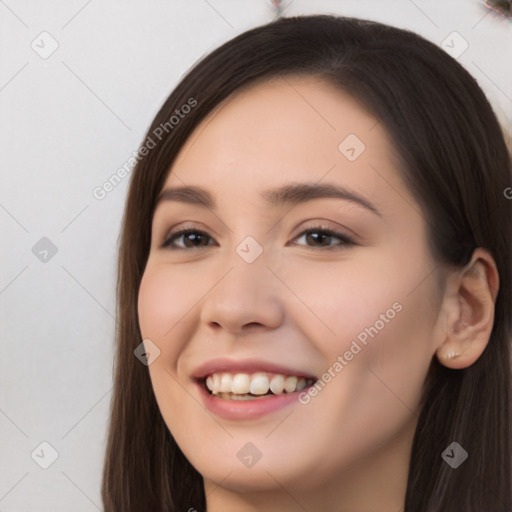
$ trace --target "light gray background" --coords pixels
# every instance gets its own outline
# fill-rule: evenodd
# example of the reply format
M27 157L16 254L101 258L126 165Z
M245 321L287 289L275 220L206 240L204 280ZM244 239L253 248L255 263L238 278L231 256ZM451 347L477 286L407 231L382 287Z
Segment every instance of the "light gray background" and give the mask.
M101 509L100 482L111 391L115 303L116 257L119 231L129 177L100 201L93 196L93 190L104 183L136 150L153 116L183 74L202 55L246 29L271 21L275 14L268 0L101 1L97 0L49 1L45 2L0 0L0 133L1 137L0 208L1 243L0 304L1 345L0 383L0 512L29 511L57 511L93 512ZM489 11L478 0L322 0L285 0L284 16L317 13L333 13L373 19L418 32L442 47L449 45L459 52L467 41L469 48L457 58L475 77L486 92L503 124L512 125L512 23ZM57 247L56 255L46 254L36 243L45 236ZM52 462L52 450L41 442L47 442L56 450L57 458L46 470L39 466ZM59 44L56 51L47 57L53 38Z

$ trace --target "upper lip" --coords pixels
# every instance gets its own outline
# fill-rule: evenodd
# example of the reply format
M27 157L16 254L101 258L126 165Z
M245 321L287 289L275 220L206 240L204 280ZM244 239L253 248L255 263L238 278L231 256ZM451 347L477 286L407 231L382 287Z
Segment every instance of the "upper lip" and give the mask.
M302 377L316 381L317 377L312 374L296 368L288 367L262 360L254 359L249 359L237 360L226 358L219 358L211 360L205 362L196 367L192 374L192 378L197 379L203 379L209 375L220 372L233 373L246 373L265 372Z

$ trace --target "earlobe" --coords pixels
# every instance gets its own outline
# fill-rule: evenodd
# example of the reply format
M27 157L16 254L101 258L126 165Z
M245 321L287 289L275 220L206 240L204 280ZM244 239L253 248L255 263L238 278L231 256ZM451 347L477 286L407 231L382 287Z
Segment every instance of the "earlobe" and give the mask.
M471 261L456 275L450 277L454 280L453 288L453 296L447 307L449 308L444 336L445 340L437 350L437 357L441 364L452 369L460 369L472 366L481 355L489 342L494 322L494 310L499 284L499 278L496 265L491 255L482 248L478 248L474 251Z

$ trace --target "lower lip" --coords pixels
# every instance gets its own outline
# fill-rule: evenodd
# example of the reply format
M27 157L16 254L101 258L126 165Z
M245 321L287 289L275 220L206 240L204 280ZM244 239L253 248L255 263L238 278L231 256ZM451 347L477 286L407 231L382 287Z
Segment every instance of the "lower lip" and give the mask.
M299 394L307 390L308 388L303 389L298 392L289 393L257 399L247 400L228 400L217 397L209 393L201 382L197 382L201 398L206 408L214 414L229 420L253 420L281 409L287 406L298 402Z

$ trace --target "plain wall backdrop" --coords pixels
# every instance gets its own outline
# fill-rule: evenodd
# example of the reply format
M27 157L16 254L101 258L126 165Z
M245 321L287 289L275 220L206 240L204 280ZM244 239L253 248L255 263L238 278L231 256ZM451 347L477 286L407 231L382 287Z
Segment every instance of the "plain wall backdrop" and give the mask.
M101 509L100 484L112 383L115 312L116 261L122 215L130 174L101 199L97 190L135 153L154 115L184 73L204 54L249 28L271 21L276 14L268 0L186 0L160 1L106 0L30 1L0 0L0 134L1 148L0 195L1 258L0 295L1 358L0 363L0 512L55 511L94 512ZM453 54L481 84L502 123L512 127L512 22L489 10L477 0L285 0L283 16L328 13L372 19L417 32Z

